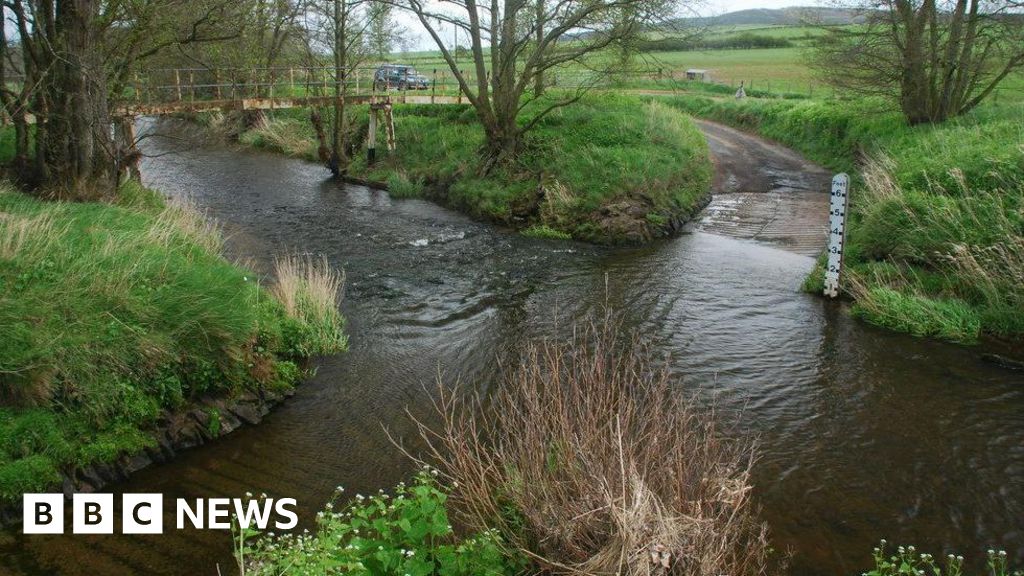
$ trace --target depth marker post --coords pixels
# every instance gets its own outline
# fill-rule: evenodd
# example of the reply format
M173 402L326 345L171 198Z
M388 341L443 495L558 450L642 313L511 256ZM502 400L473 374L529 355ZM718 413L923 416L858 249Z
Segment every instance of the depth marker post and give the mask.
M838 297L840 286L840 277L843 261L843 252L845 237L845 224L849 203L849 176L845 173L840 173L835 175L832 181L829 216L829 228L828 257L824 280L824 295L834 298Z

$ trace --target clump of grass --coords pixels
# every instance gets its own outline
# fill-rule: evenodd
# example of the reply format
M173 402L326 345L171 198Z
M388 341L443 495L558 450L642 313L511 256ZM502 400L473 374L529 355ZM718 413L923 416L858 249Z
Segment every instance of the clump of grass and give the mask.
M540 569L558 574L623 574L750 575L772 573L766 527L756 520L750 497L749 471L753 458L751 444L720 435L713 414L682 399L672 390L670 374L653 366L649 357L635 341L620 346L621 336L612 324L579 328L569 343L542 342L528 345L519 363L508 371L504 384L488 399L462 397L442 391L436 406L442 424L434 428L420 423L420 432L430 458L454 487L450 503L459 521L472 530L495 529L504 541L534 559Z
M296 321L308 345L304 355L333 353L345 349L346 341L343 331L344 321L339 308L344 282L344 274L333 269L324 256L317 260L310 257L289 256L275 260L275 282L270 291L283 305L287 315Z
M570 234L559 230L554 229L546 225L541 224L539 225L535 225L525 229L520 232L523 236L535 238L562 240L569 240L572 238Z
M961 173L952 169L949 180L958 184L954 191L936 184L922 190L906 190L890 172L891 160L884 158L867 163L864 172L864 187L848 245L852 274L848 289L857 299L856 314L874 323L918 335L933 336L959 342L974 342L982 331L1006 335L1024 333L1024 195L1024 182L1010 178L999 188L989 190L970 186Z
M51 214L39 214L28 216L13 214L0 213L0 259L11 260L20 257L40 257L39 252L46 250L50 244L63 233L58 228Z
M425 188L423 178L411 179L403 172L396 171L388 175L386 183L388 192L393 198L416 198L421 197Z
M277 118L265 114L260 117L255 126L242 133L239 139L243 144L278 151L290 156L306 158L315 158L315 149L312 137L307 126L300 121L289 118Z
M154 221L147 231L147 239L155 243L167 246L172 245L177 241L182 241L194 244L211 253L221 253L224 241L222 233L215 221L205 216L191 200L182 198L174 198L165 200L165 206L157 214Z
M857 301L853 308L853 315L876 325L922 337L932 337L960 343L972 343L976 341L980 331L981 322L977 312L964 302L953 299L937 299L898 291L887 287L877 286L868 288L853 290Z

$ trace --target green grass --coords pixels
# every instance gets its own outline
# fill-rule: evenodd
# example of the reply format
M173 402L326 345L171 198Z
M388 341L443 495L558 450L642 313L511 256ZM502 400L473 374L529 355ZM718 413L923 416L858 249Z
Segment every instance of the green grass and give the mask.
M527 137L516 165L499 168L484 177L480 172L483 131L469 106L395 105L396 152L389 154L378 147L378 163L367 167L364 151L353 159L350 175L386 183L396 197L425 196L479 217L520 228L547 230L589 241L608 243L643 240L666 234L672 220L691 216L708 192L711 172L705 140L687 116L657 102L643 102L635 97L601 94L549 114ZM300 111L277 112L270 122L296 138L314 139L305 113ZM365 137L368 114L366 107L350 108L353 137L361 143ZM255 140L243 134L243 142Z
M562 240L572 239L570 235L542 224L543 225L535 225L521 231L522 235L527 237L536 238Z
M122 205L43 202L0 185L0 329L4 334L0 352L0 501L12 501L24 491L50 489L63 472L137 452L153 443L150 432L163 411L178 411L202 395L222 396L253 389L290 387L301 374L292 361L308 353L330 353L345 346L340 314L320 319L333 327L333 334L324 337L322 327L290 314L260 286L260 277L221 258L219 233L187 206L169 205L152 192L128 184L121 194Z
M965 116L939 125L906 126L898 112L878 100L820 101L744 100L683 97L664 100L673 107L767 136L792 147L834 170L851 172L855 177L845 259L851 283L845 288L857 297L856 315L874 323L909 333L971 343L983 333L1019 339L1024 333L1024 210L1024 104L989 103ZM814 292L821 289L821 271L815 271L804 287Z

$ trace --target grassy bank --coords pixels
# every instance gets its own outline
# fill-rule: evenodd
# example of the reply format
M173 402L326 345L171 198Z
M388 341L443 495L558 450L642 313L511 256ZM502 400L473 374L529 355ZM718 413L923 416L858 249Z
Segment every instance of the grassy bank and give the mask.
M833 169L851 172L856 176L846 250L847 273L844 289L856 298L855 314L870 322L909 333L971 343L982 333L1018 339L1024 334L1024 138L1024 105L987 105L959 119L935 126L907 126L899 115L878 102L737 100L688 97L666 101L672 107L758 133L786 144ZM820 268L806 284L809 291L821 289Z
M206 219L186 205L171 203L133 184L122 189L120 204L42 202L0 184L0 329L4 334L0 352L0 503L9 502L24 492L51 489L70 470L109 461L154 445L151 432L158 420L204 396L224 397L243 391L290 388L302 374L298 361L313 354L334 352L344 348L343 321L336 308L337 279L323 265L283 261L277 282L269 291L260 286L260 277L222 258L220 234Z
M374 166L367 166L364 151L358 152L348 172L353 176L386 183L395 197L427 197L479 217L539 234L549 234L605 243L644 241L670 233L674 224L693 215L708 193L711 171L705 140L687 116L661 104L625 96L599 95L549 114L526 138L524 150L515 166L496 169L484 176L480 172L483 132L469 106L395 105L396 152L382 155ZM315 156L315 144L306 111L278 112L239 137L241 142L307 158ZM350 110L354 140L364 142L369 114L364 106Z

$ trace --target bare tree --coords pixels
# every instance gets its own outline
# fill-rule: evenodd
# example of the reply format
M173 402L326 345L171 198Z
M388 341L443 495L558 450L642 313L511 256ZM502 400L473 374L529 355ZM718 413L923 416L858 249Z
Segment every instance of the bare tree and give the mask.
M333 69L333 78L330 88L334 99L329 116L322 110L315 108L311 111L311 119L319 141L319 157L335 176L345 172L349 159L348 149L350 141L345 105L345 100L351 79L359 67L364 65L373 49L367 40L372 23L373 2L369 0L322 0L310 2L310 7L313 18L309 31L310 39L309 61L312 66L326 64ZM329 126L324 125L325 115L329 121Z
M838 87L861 93L881 95L896 100L909 123L938 122L968 112L992 94L1001 81L1016 70L1024 69L1024 3L1011 0L881 0L858 6L864 17L864 25L854 27L831 28L817 49L814 61L827 81Z
M591 57L604 50L627 42L648 25L661 20L673 11L673 0L490 0L489 4L474 0L450 0L441 4L422 0L402 0L406 8L416 15L436 44L464 94L475 109L485 132L487 145L484 171L514 159L524 135L553 110L576 102L595 80L611 72L616 64ZM543 77L547 71L588 60L591 77L580 84L580 89L529 107L524 92L532 86L535 93L544 92ZM455 26L469 37L472 75L463 73L439 32L441 23Z

